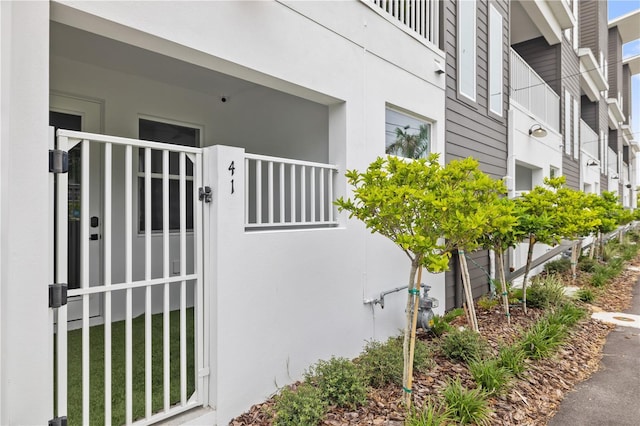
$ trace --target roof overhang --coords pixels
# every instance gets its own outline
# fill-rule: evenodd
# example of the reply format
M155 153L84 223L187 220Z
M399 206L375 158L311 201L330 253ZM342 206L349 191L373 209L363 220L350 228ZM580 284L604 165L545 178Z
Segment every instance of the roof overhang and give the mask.
M635 140L631 140L630 143L630 145L634 153L636 153L640 152L640 142Z
M599 100L600 92L603 91L608 90L608 85L594 56L590 48L579 48L577 52L580 59L580 77L581 87L590 100L590 101L595 102Z
M619 123L625 122L625 118L617 99L611 98L606 99L608 106L609 127L614 130L619 128Z
M621 127L622 132L623 136L623 144L629 146L630 146L631 142L633 138L633 133L630 126L627 124L623 124Z
M634 56L627 58L626 57L623 61L623 65L628 65L631 72L631 75L636 75L640 74L640 54Z
M609 21L608 27L610 28L617 27L623 44L640 38L640 9L639 9L622 16L613 20Z
M576 25L576 20L574 16L567 0L530 0L526 1L520 1L520 4L529 16L534 24L545 38L549 45L554 45L560 42L562 38L562 31L571 28Z

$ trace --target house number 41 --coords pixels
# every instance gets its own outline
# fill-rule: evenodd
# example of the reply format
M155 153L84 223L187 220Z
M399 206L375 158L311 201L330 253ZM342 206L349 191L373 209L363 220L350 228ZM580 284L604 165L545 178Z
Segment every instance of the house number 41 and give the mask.
M235 163L236 162L232 161L229 166L228 169L230 172L232 177L231 182L231 194L234 194L234 181L233 177L235 172Z

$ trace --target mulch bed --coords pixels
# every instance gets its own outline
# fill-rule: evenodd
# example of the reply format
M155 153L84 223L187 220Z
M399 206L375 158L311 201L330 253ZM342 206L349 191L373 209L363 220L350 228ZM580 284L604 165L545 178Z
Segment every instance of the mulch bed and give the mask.
M544 425L554 415L565 394L598 369L606 336L615 327L592 319L579 322L572 330L569 339L552 357L540 360L527 360L528 368L522 377L512 380L507 391L490 399L490 405L493 411L490 421L491 425ZM405 411L401 402L402 390L396 386L389 386L370 390L368 404L353 411L331 407L322 424L327 426L350 425L370 425L403 426ZM511 313L512 325L507 325L503 313L499 308L478 311L478 321L481 335L486 338L494 351L501 345L512 343L525 330L543 314L542 310L530 309L526 317L520 307L513 307ZM458 377L467 388L476 386L465 364L453 362L436 352L434 356L435 365L426 374L415 374L413 394L415 403L419 406L427 397L440 393L449 377ZM622 311L630 305L633 287L640 273L627 269L607 286L604 295L591 305L587 305L591 310ZM231 426L272 425L273 399L256 405L247 412L231 421ZM583 273L575 282L579 286L586 284L586 277ZM419 332L419 339L433 340L428 334ZM627 264L640 267L640 257ZM566 277L565 282L570 283L570 277ZM465 322L460 317L457 322Z

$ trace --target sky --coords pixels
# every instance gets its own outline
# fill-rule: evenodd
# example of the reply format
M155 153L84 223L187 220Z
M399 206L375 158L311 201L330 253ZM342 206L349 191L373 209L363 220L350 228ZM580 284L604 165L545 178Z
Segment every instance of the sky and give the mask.
M633 140L640 141L640 75L634 75L632 78L632 115L631 120L633 136ZM640 9L640 0L608 0L608 19L611 20L629 13ZM640 55L640 40L636 40L623 45L623 58Z

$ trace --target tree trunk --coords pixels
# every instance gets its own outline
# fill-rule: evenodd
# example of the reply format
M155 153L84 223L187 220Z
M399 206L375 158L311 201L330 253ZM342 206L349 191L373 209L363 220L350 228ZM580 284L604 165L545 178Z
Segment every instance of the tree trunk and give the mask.
M413 361L410 357L410 341L413 321L411 308L415 303L415 299L416 295L412 293L412 290L416 288L415 283L416 272L420 261L420 257L416 256L412 261L408 287L409 291L407 296L406 313L406 321L404 333L403 348L404 367L403 370L403 378L404 398L405 402L411 400L410 390L408 386L409 382L409 366Z
M409 354L408 372L407 377L407 382L404 387L410 391L412 390L413 369L413 365L415 350L416 335L418 311L419 307L419 294L413 293L414 298L411 331ZM418 268L416 284L415 288L419 291L422 277L422 268L420 265ZM408 409L411 405L411 393L405 390L404 394L405 400L405 405Z
M505 313L509 326L510 324L510 315L508 293L507 284L505 275L504 262L504 252L497 250L496 253L501 286L501 294L504 306Z
M571 266L572 276L572 281L575 282L577 275L577 264L579 256L580 244L581 246L580 242L574 242L573 246L572 247Z
M463 250L458 250L459 254L459 260L462 272L463 280L463 287L465 291L465 295L467 303L468 309L468 321L472 328L475 332L479 332L475 308L473 298L472 291L466 258Z
M530 236L529 240L529 244L527 256L527 259L523 281L523 309L525 316L527 313L527 306L526 302L527 296L526 292L528 276L531 268L534 244L535 244L535 237Z

